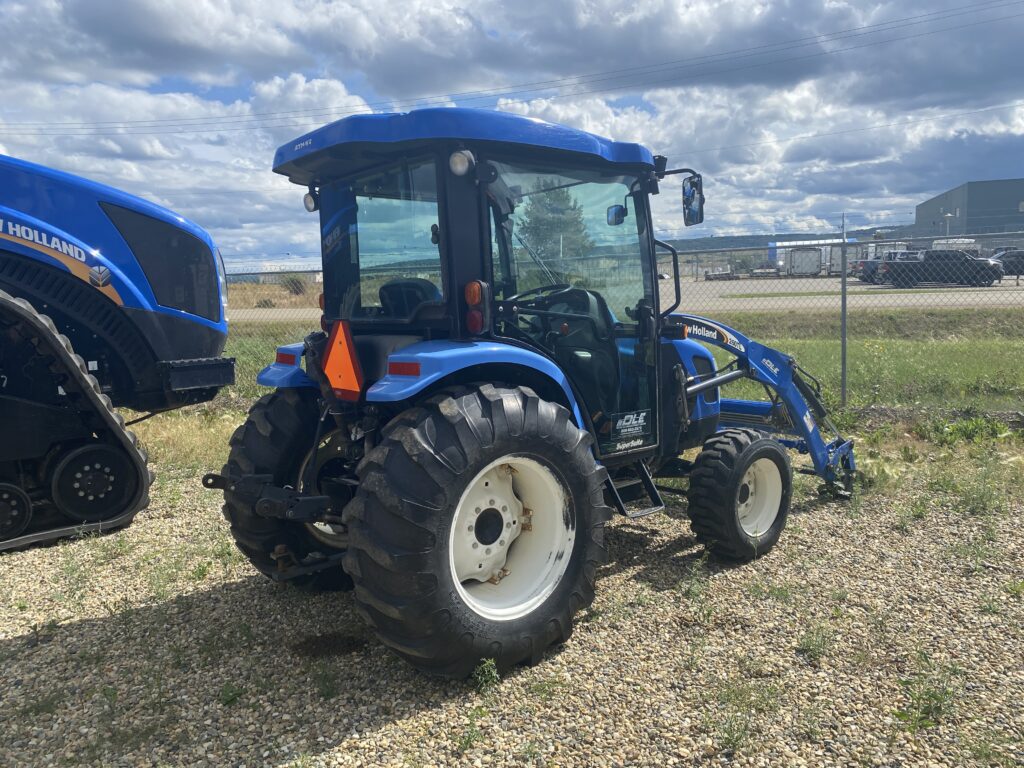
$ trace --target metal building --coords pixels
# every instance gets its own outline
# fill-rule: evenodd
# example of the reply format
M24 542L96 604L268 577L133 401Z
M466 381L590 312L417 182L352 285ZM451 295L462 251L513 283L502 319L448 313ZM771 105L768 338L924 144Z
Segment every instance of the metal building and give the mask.
M914 230L920 234L953 235L991 233L1024 230L1024 178L967 182L917 205Z

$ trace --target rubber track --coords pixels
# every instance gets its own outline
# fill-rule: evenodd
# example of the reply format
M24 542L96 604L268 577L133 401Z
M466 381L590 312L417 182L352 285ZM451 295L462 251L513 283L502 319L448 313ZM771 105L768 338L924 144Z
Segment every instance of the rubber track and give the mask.
M94 432L108 435L108 443L112 440L129 455L138 475L138 490L127 511L111 519L94 523L78 523L48 530L38 531L0 542L0 551L87 533L113 529L125 526L149 503L149 489L153 480L153 474L148 467L148 457L134 433L126 428L124 418L114 410L109 398L101 392L100 384L88 371L84 360L75 353L68 338L59 332L50 318L36 311L27 300L13 297L0 289L0 317L14 320L20 335L30 340L40 356L53 358L49 368L80 415Z

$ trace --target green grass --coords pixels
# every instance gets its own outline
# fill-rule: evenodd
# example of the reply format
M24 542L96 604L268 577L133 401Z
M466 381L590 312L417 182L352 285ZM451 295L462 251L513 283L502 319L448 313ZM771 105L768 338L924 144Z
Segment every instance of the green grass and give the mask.
M972 406L980 410L1016 410L1024 397L1024 347L1019 341L1024 322L1024 308L960 308L902 309L851 311L848 324L848 404L854 408L874 405L947 407L951 405ZM793 355L802 366L823 381L829 406L839 402L840 317L837 312L717 312L714 319L738 329L753 339ZM290 321L271 323L248 322L233 324L225 353L236 358L236 385L221 396L242 404L268 392L254 381L259 371L273 360L277 345L299 341L316 329L314 322ZM749 382L739 382L726 388L727 397L762 397L763 390ZM721 362L732 358L721 352Z
M848 406L859 407L878 405L891 406L972 407L983 410L1008 410L1017 408L1024 397L1024 345L989 338L947 341L891 338L866 339L855 338L848 341ZM836 406L840 393L839 338L830 339L784 338L757 338L762 342L793 356L803 368L821 380L827 405ZM752 382L742 381L727 387L725 396L762 399L764 390ZM721 364L731 359L731 355L716 351L716 357Z
M915 734L921 730L934 727L950 717L954 711L963 687L963 671L954 665L936 663L926 654L922 652L918 656L910 675L900 680L906 700L903 706L894 711L895 716L909 732Z

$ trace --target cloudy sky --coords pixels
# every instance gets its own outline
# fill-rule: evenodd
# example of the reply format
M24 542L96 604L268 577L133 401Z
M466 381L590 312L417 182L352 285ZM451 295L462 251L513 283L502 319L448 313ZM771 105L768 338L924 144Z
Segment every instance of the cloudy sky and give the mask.
M708 202L706 226L685 231L685 236L782 231L822 231L838 225L838 211L849 211L853 225L906 223L916 202L965 180L1024 176L1024 0L875 0L643 0L528 0L512 3L495 0L274 0L0 0L3 35L0 64L5 96L0 104L0 151L107 182L166 205L210 229L230 261L279 260L283 254L312 255L317 246L315 221L301 207L301 191L270 171L274 148L307 130L354 112L452 104L502 109L569 124L616 138L635 141L705 173ZM663 235L683 235L675 195L662 195L656 214Z

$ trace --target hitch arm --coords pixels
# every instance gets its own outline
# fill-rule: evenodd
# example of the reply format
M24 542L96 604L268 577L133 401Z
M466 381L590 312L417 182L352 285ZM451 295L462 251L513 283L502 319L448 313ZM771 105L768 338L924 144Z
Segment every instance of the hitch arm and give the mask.
M209 472L201 479L205 488L223 490L226 496L230 496L233 503L250 508L257 516L298 522L337 522L332 497L304 495L290 488L275 486L271 475L256 475L224 476Z

